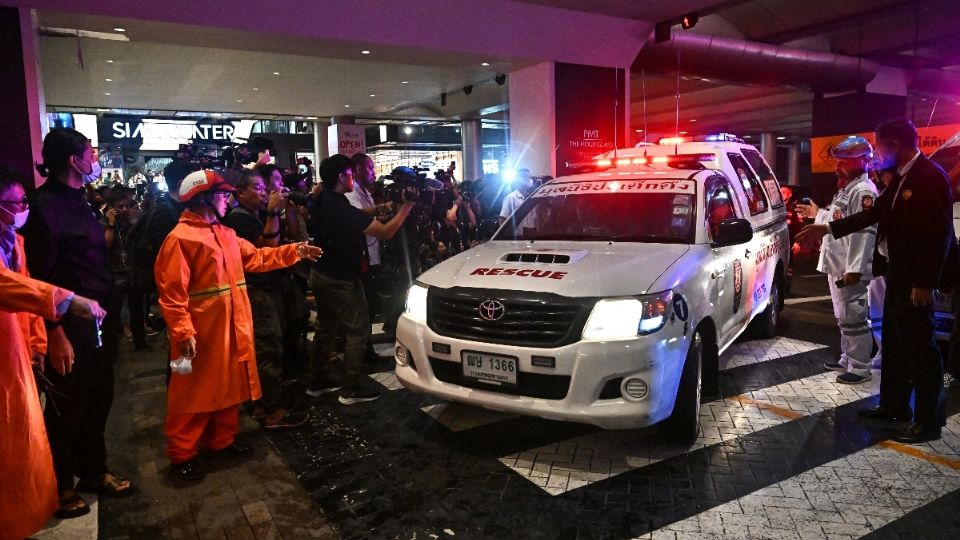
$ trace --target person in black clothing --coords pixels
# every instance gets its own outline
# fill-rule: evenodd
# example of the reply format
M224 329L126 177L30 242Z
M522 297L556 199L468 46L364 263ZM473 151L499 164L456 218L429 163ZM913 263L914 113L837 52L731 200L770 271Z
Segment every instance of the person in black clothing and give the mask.
M134 286L127 249L127 239L133 225L130 219L131 212L135 210L137 204L133 197L133 190L121 187L114 189L106 199L104 217L101 221L105 229L105 237L111 271L113 278L113 286L110 303L107 307L108 315L103 324L118 335L122 335L120 315L125 298L130 316L130 328L134 343L135 352L151 350L146 340L144 301L144 293ZM108 355L115 355L115 352L108 352Z
M296 404L294 381L283 377L285 333L289 330L285 296L295 287L291 273L284 269L261 273L246 273L247 290L251 306L257 367L261 380L263 398L255 403L252 416L261 421L266 429L297 428L309 419L308 413L290 412ZM237 235L258 247L275 247L279 245L280 229L279 212L287 204L287 192L273 191L268 200L264 179L255 169L243 173L235 184L238 206L231 211L224 220L224 224L236 231Z
M317 244L324 250L324 257L317 262L311 272L310 282L317 304L317 325L312 356L314 378L308 394L314 397L337 388L327 378L326 372L334 340L338 334L345 334L344 362L347 375L339 396L340 403L348 405L378 399L379 393L360 386L367 345L371 331L367 305L360 277L362 270L368 263L365 259L366 235L386 240L392 238L409 214L413 203L408 201L403 203L392 218L385 225L351 205L344 194L354 189L353 168L351 160L342 154L337 154L322 161L318 171L324 186L310 214Z
M46 371L56 393L48 393L49 402L44 412L61 502L61 511L75 513L86 505L75 491L97 492L102 496L120 497L132 494L134 489L129 481L109 471L104 436L107 418L113 401L114 383L113 366L116 335L106 326L100 339L96 323L68 314L58 322L47 322L48 338L48 366L65 366L61 373L52 368ZM99 167L88 139L73 129L55 128L45 137L42 150L43 164L37 168L48 180L31 194L31 212L23 231L29 271L32 277L73 291L107 306L111 295L112 282L104 230L86 199L84 186L99 177ZM81 478L74 486L74 476Z
M839 238L878 223L878 229L874 260L874 274L886 277L883 325L884 356L881 368L880 406L859 411L862 417L910 420L910 393L915 390L916 398L912 424L893 440L913 444L940 438L945 419L942 360L935 339L931 304L934 290L939 287L950 290L957 272L957 243L952 222L952 197L948 180L943 170L924 156L917 147L917 129L907 120L893 120L882 123L876 130L877 152L884 167L895 165L898 173L871 207L851 216L822 225L808 225L797 237L821 237L828 232Z

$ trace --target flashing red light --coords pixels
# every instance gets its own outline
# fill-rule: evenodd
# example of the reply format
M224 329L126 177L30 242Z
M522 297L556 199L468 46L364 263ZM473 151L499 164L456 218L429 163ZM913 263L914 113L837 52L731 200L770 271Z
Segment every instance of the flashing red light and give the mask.
M612 161L608 159L601 159L596 161L596 165L602 167L608 167L612 165Z
M669 160L667 156L657 156L652 158L652 163L663 164L663 163L667 163Z
M634 158L631 160L632 164L637 165L644 165L648 163L648 159L645 157L637 157L639 158Z
M621 158L616 160L616 164L619 166L625 165L629 165L631 163L631 159L629 158Z

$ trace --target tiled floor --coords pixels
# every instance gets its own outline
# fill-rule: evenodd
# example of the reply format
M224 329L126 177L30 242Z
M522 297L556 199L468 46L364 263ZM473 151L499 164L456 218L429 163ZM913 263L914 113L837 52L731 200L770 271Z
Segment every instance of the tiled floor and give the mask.
M147 357L126 358L118 370L118 396L109 432L115 468L134 477L143 492L127 501L99 501L100 538L391 538L414 539L747 538L960 538L960 391L948 391L949 423L940 441L910 447L889 442L894 425L857 418L856 409L874 403L880 377L860 386L841 385L821 364L836 358L838 338L828 300L791 303L784 312L781 336L770 341L742 339L723 354L719 398L702 405L700 438L689 448L663 444L654 428L629 431L605 431L586 425L556 422L456 405L406 391L390 371L372 374L368 383L384 392L379 401L345 408L332 393L305 403L312 415L308 428L265 434L245 419L245 438L257 448L257 460L218 467L202 485L177 490L166 478L162 449L163 379ZM41 539L92 538L90 528L72 535L59 523ZM383 339L377 350L386 354L393 347Z

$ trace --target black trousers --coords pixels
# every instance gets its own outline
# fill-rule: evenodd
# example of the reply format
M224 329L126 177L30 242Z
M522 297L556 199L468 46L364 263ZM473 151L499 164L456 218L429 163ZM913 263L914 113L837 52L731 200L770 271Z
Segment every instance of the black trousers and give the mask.
M371 328L363 285L359 279L348 281L338 279L313 271L310 278L310 284L315 296L317 311L316 330L312 352L313 387L327 386L332 378L330 374L330 354L333 350L334 341L338 335L345 335L344 358L344 366L345 374L342 386L349 388L356 388L362 379L366 363L366 352L371 334Z
M121 313L124 299L127 300L130 319L130 327L135 346L146 346L145 313L145 293L131 284L115 283L107 306L103 306L107 311L107 316L103 323L105 328L109 327L110 332L115 333L119 339L122 333ZM115 352L111 351L110 354L115 356Z
M912 287L909 281L888 276L884 308L883 335L884 356L881 369L880 406L901 414L910 411L909 399L912 392L916 393L914 421L929 431L944 425L946 421L943 387L943 372L941 355L934 336L934 320L931 306L917 307L912 304L910 298Z
M74 476L91 479L107 472L107 454L104 437L107 419L113 402L114 390L113 354L116 350L116 334L103 327L103 347L97 347L94 322L76 318L68 314L62 320L62 326L67 337L74 349L75 360L72 372L61 376L48 363L44 373L53 385L52 391L47 392L47 405L44 411L45 422L53 459L58 488L61 492L73 488Z
M946 364L947 371L956 378L960 378L960 287L954 287L951 292L951 304L954 321L949 340L948 358Z

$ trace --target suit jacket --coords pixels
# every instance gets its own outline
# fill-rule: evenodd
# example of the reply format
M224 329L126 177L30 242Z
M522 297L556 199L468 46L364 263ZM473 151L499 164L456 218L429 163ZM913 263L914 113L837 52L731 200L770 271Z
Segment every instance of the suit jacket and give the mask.
M914 163L904 178L895 180L879 195L873 207L829 223L833 236L839 238L877 223L878 235L875 250L874 275L881 275L916 288L939 288L947 290L956 284L960 259L953 224L953 203L949 180L941 168L921 154ZM882 240L886 240L888 257L884 261L878 252Z

